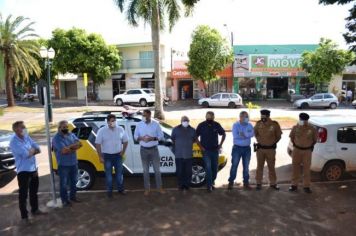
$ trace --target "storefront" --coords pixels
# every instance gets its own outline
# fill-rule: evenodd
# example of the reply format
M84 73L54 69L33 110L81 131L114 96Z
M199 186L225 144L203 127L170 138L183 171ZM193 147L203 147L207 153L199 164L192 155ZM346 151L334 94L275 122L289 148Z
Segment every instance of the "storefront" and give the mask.
M210 96L216 93L221 92L232 92L232 70L231 65L222 71L217 74L219 79L210 83L205 86L202 81L193 80L186 67L185 68L185 63L179 62L175 62L174 65L180 65L173 68L171 75L171 82L172 84L170 93L173 101L180 100L194 99L198 99L205 96Z
M309 83L306 74L301 67L301 55L304 50L314 50L318 45L284 45L252 46L235 46L234 79L233 91L240 94L245 99L251 100L256 99L286 99L289 94L313 94L315 91L313 85Z

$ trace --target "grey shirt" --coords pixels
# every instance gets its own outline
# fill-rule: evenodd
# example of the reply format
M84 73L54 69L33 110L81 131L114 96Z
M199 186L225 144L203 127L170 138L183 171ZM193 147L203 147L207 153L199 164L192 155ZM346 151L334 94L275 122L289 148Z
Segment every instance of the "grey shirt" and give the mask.
M190 126L186 128L181 125L178 125L173 129L172 134L173 147L173 151L175 155L175 158L182 158L187 159L192 158L193 152L193 144L196 140L196 133L195 129Z

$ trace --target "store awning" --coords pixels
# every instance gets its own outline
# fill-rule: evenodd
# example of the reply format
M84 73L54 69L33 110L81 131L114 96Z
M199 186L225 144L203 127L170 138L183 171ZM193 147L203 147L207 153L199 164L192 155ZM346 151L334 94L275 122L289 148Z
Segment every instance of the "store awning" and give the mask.
M147 78L145 79L152 78L153 78L153 73L136 73L138 74L134 74L130 77L132 78L137 79Z
M57 80L64 81L76 81L78 79L78 75L70 73L65 73L67 74L59 74L57 78L59 79Z
M123 79L124 75L125 74L119 73L121 74L112 74L111 78L113 79L111 80L118 80Z

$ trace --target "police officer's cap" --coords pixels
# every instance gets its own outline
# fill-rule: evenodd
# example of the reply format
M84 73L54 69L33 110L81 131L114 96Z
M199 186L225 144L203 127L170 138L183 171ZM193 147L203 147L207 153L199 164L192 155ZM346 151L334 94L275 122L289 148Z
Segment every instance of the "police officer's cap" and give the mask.
M299 116L300 120L309 120L310 116L306 113L300 113Z
M269 111L271 110L264 109L260 111L261 115L264 115L269 117L271 112Z

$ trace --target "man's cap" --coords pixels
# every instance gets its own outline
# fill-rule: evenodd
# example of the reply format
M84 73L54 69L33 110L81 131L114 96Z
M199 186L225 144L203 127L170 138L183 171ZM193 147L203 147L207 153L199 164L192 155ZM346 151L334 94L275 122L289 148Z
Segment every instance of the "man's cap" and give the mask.
M300 113L299 116L300 120L309 120L310 116L306 113Z
M270 112L271 114L270 110L264 109L260 111L261 115L270 116Z

